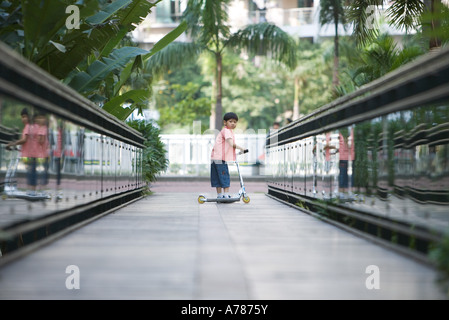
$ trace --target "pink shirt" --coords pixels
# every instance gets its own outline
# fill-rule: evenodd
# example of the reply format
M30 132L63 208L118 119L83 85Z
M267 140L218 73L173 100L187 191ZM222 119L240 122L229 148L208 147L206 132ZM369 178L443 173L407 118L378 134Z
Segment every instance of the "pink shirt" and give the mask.
M211 159L214 160L231 161L235 161L236 157L235 147L234 149L226 140L231 138L234 145L235 143L235 139L233 131L225 127L221 131L216 138L215 144L212 150L211 155Z
M351 133L350 137L346 141L341 133L339 135L340 149L339 147L340 160L353 160L355 159L354 149L353 132L352 130ZM350 148L348 145L350 142ZM349 158L350 155L350 159Z
M62 130L60 129L58 129L57 136L57 140L55 148L53 152L54 157L60 158L62 155Z
M325 149L325 159L326 161L330 161L331 158L330 145L331 140L330 133L326 133L326 146L328 146L329 147Z
M32 157L32 138L33 140L31 129L32 129L32 125L28 124L26 124L22 132L22 138L26 138L24 137L27 136L26 142L21 146L21 156L24 157Z
M39 125L35 124L35 128L34 133L36 136L35 140L36 156L38 158L47 158L49 155L49 150L48 131L47 126L43 125Z

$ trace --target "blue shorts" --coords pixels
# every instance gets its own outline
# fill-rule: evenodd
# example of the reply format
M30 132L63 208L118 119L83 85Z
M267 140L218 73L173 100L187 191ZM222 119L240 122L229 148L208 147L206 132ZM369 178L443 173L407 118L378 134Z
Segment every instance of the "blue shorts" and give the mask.
M348 188L348 160L340 160L339 165L340 174L339 175L339 187L342 188Z
M227 163L223 161L212 161L211 164L211 170L210 174L211 180L211 186L213 187L217 187L226 188L230 187L230 177Z

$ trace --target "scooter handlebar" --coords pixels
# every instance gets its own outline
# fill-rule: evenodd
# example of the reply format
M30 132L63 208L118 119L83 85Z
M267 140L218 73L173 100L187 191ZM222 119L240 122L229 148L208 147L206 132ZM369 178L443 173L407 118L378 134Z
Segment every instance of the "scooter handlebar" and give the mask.
M20 149L16 146L6 146L5 149L9 151L15 151Z
M247 149L244 150L239 152L238 155L241 155L249 152L249 150Z

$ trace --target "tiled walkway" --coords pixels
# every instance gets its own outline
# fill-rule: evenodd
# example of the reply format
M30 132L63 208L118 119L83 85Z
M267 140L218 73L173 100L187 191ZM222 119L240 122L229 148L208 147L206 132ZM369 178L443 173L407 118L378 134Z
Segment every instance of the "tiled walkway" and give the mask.
M24 257L0 267L0 299L147 299L170 300L178 299L287 300L312 299L446 299L436 282L436 274L433 269L310 216L259 193L251 193L251 203L240 202L229 204L197 203L197 192L172 193L160 192L154 187L154 194L103 217ZM79 279L79 289L67 289L76 285ZM379 288L369 288L378 284Z

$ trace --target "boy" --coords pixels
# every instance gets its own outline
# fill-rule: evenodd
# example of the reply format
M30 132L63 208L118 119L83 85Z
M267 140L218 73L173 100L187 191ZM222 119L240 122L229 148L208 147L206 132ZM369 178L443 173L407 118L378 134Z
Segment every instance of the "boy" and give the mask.
M230 181L230 177L227 162L236 160L236 154L235 150L238 149L244 151L245 149L235 144L235 139L233 131L237 125L238 117L235 113L230 112L225 114L223 119L224 127L218 135L217 135L215 143L211 153L211 186L216 188L217 194L217 198L232 198L229 193Z
M6 145L6 149L10 151L11 147L21 145L21 153L20 155L27 169L27 179L28 189L27 194L32 196L36 195L37 179L37 175L36 168L37 164L36 157L36 143L35 126L31 122L31 118L26 107L21 112L21 118L24 125L21 138L19 140L11 142Z

